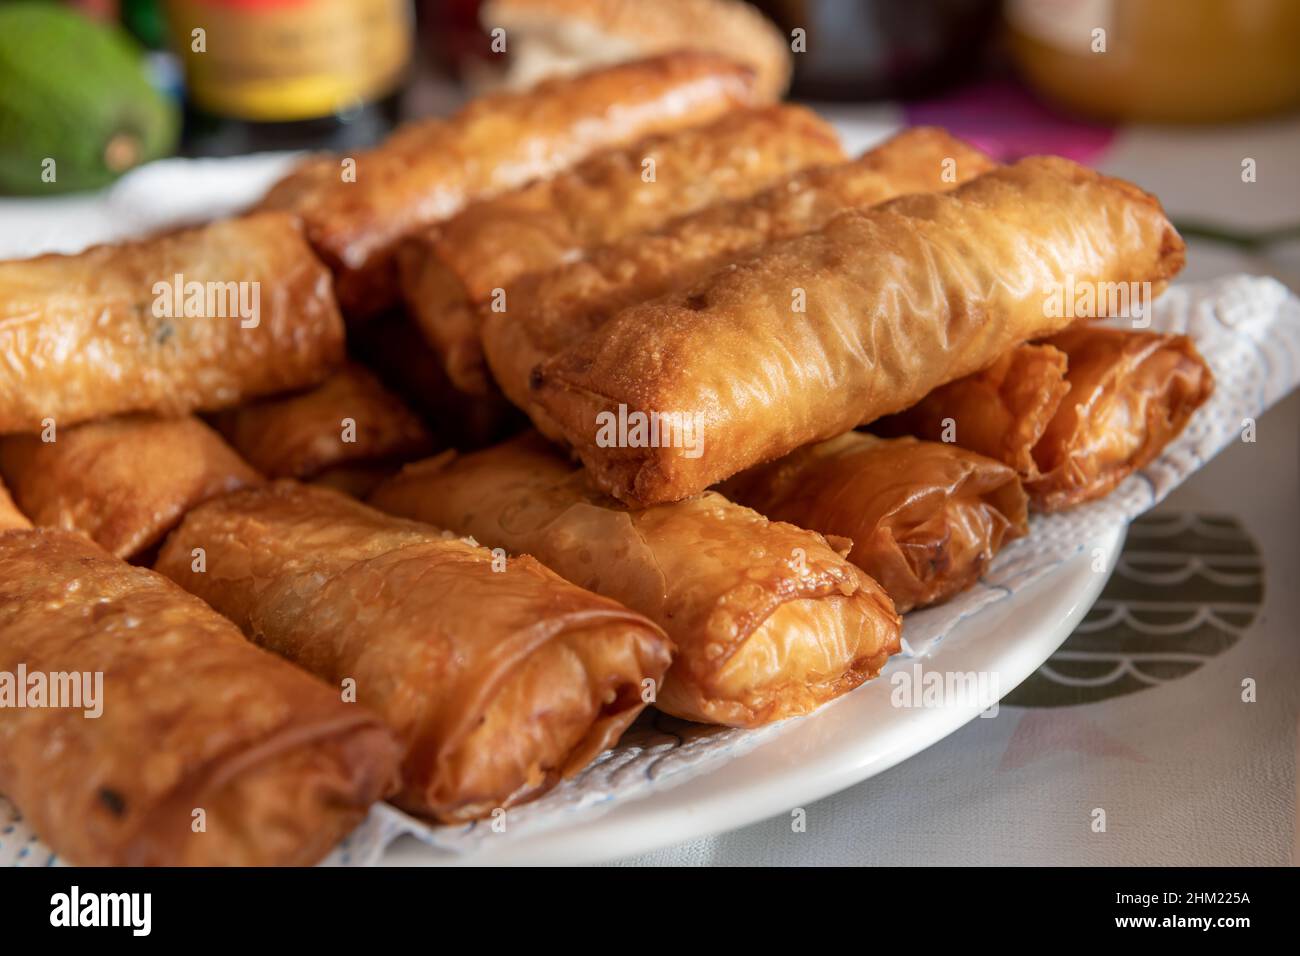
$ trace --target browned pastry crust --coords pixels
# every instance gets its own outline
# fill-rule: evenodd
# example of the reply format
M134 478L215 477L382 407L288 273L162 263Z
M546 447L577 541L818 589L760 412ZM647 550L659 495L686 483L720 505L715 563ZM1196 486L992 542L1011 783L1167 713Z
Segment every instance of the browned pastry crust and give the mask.
M874 208L843 213L818 232L765 247L762 252L679 293L624 310L581 342L544 363L533 378L535 399L581 457L599 486L628 502L643 505L685 498L738 471L914 404L932 389L985 367L1021 341L1061 331L1072 319L1047 307L1054 284L1150 282L1157 291L1182 267L1184 246L1155 199L1134 186L1055 157L1033 157L984 174L950 193L906 196Z
M1184 336L1079 324L1040 343L1021 345L984 370L934 390L913 408L871 424L871 430L883 434L908 434L949 441L1005 462L1018 471L1036 510L1056 511L1103 497L1129 475L1154 460L1180 432L1213 391L1213 375L1190 339Z
M103 674L98 718L77 707L0 707L0 787L54 851L79 865L308 865L320 859L365 816L368 807L395 784L400 750L391 732L367 708L342 702L338 691L249 644L231 623L160 575L115 559L81 536L53 529L0 531L0 672Z
M490 384L482 356L476 307L521 276L551 269L577 258L585 248L629 235L718 201L745 196L800 169L844 158L834 128L806 109L788 104L735 112L711 124L661 135L593 156L568 171L491 200L473 204L451 220L403 242L398 255L406 307L445 362L449 376L458 387L475 394L487 393ZM509 296L492 306L509 314L514 307Z
M504 28L509 36L511 59L506 84L517 87L530 85L544 76L567 73L587 66L677 49L705 50L733 57L756 70L760 93L772 99L780 98L788 88L791 71L790 41L749 3L730 0L497 0L487 0L479 16L484 29Z
M79 253L0 262L0 433L40 431L48 418L62 428L89 419L140 411L169 415L222 408L252 397L315 384L343 359L343 328L332 293L329 273L308 247L294 218L279 212L230 219L145 240L96 246ZM257 295L258 313L254 320L207 311L208 293L220 287L227 303L231 283L244 283L246 305ZM158 286L175 287L175 276L182 276L182 291L192 283L203 284L205 316L167 316L176 296Z
M644 706L644 687L658 683L669 663L671 644L656 626L620 605L563 581L530 557L518 557L495 567L492 552L424 525L385 516L335 491L284 481L214 500L192 511L164 545L156 567L235 621L255 641L333 683L354 680L357 700L374 708L396 729L406 748L400 806L445 822L472 819L535 797L612 745ZM195 548L204 548L207 569L196 573L190 556Z
M501 314L480 308L482 342L494 378L509 398L532 415L539 429L551 433L545 415L532 405L528 382L532 370L545 359L578 342L622 309L686 286L772 242L788 239L825 226L834 216L850 208L870 206L905 194L949 190L996 166L990 158L940 129L920 126L901 133L852 161L809 169L748 198L719 203L677 219L653 231L638 234L589 250L582 258L559 268L522 277L508 289L509 310Z
M268 477L312 478L329 469L371 463L397 463L430 453L434 444L420 420L365 367L350 361L319 385L305 392L266 399L213 415L212 422L240 455Z
M853 541L849 558L883 586L900 613L944 601L973 585L1003 544L1027 533L1027 500L1016 472L1004 464L952 445L909 438L883 439L861 432L852 432L800 449L776 461L742 472L719 487L725 495L772 518Z
M1066 354L1047 344L1025 343L1008 351L985 369L935 389L908 410L871 422L870 431L883 436L910 436L952 443L1009 465L1026 479L1037 474L1032 452L1069 390Z
M11 436L0 440L0 468L22 508L35 524L79 532L120 558L133 558L158 542L190 508L214 496L262 482L262 478L205 424L192 417L160 419L149 416L132 416L82 424L56 433L56 441L46 443L36 436Z
M533 555L575 583L621 601L662 625L678 648L656 703L660 709L687 719L750 727L808 712L875 676L889 656L899 650L899 620L881 587L842 557L849 543L772 521L715 493L641 511L630 510L590 488L585 478L536 435L529 434L493 448L459 457L451 453L410 465L376 491L371 502L383 509L467 533L486 544Z
M1035 508L1054 512L1106 495L1126 477L1154 460L1182 431L1195 411L1213 394L1213 374L1188 336L1080 326L1046 340L1068 357L1068 392L1033 449L1036 472L1024 482Z
M453 216L469 204L553 174L592 153L657 133L707 122L731 110L760 102L751 70L723 57L703 53L677 52L548 81L527 92L496 94L476 99L451 118L422 121L405 126L380 146L347 158L355 161L355 177L345 182L340 157L312 158L275 185L264 199L261 207L293 211L303 218L309 240L335 271L339 301L348 315L368 316L398 303L398 285L393 254L397 241L420 228Z

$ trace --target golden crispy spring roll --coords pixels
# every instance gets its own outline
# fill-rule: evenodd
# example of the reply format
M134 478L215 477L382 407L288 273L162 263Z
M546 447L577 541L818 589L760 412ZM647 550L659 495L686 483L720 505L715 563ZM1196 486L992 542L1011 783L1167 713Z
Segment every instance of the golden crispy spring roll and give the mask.
M1075 327L1046 341L1067 355L1069 391L1033 449L1036 474L1024 483L1035 507L1045 511L1059 510L1104 496L1130 474L1151 462L1184 429L1194 412L1212 395L1214 376L1187 336L1082 326Z
M75 255L48 255L0 264L0 433L41 431L45 418L65 427L84 420L137 411L169 415L227 407L249 398L310 385L320 381L343 357L343 328L332 293L329 273L304 241L299 225L289 216L275 212L227 220L146 240L97 246Z
M1048 305L1055 286L1150 282L1153 294L1182 266L1184 246L1155 199L1134 186L1055 157L1034 157L985 174L949 193L906 196L874 208L843 213L820 231L765 247L761 253L682 292L624 310L577 345L543 363L532 378L537 401L603 488L625 501L643 505L683 498L744 469L913 404L934 388L979 369L1022 341L1059 331L1073 319Z
M549 271L522 277L508 289L506 312L480 308L482 342L494 378L506 395L522 409L530 407L529 376L535 365L581 340L620 310L695 282L767 243L787 239L823 227L833 216L850 208L873 205L909 193L949 190L997 165L984 154L937 128L921 127L905 131L850 162L808 169L749 198L720 203L677 219L653 231L633 235L593 249L577 261ZM544 428L547 420L539 415L535 423Z
M390 730L367 708L343 701L339 691L248 643L230 622L162 576L115 559L81 536L53 529L0 531L0 671L26 674L27 706L0 707L0 791L13 800L50 848L79 865L306 865L316 862L363 818L369 806L395 785L401 749ZM58 683L83 692L78 707L34 705L33 675L41 675L50 694Z
M899 650L899 620L881 587L842 557L849 544L767 519L716 494L635 512L591 489L584 476L533 433L496 447L456 458L452 452L408 466L376 491L371 502L382 509L470 534L487 545L533 555L571 581L622 602L662 625L678 649L656 703L661 710L692 720L750 727L808 712L875 676L889 656Z
M51 443L27 434L0 439L0 469L25 513L38 525L79 532L120 558L133 558L155 544L178 523L188 509L212 497L262 482L262 478L205 424L192 417L161 419L148 416L130 416L84 424L56 432Z
M848 558L881 584L900 613L947 600L974 583L1003 544L1027 533L1027 501L1016 472L1006 465L952 445L909 438L883 439L861 432L853 432L800 449L774 462L747 470L724 483L719 490L728 497L769 517L826 534L848 538L854 543Z
M527 557L495 565L492 552L417 523L391 518L331 490L284 481L212 501L192 511L164 546L156 567L235 621L251 639L334 683L355 681L356 698L384 715L406 746L400 806L448 822L471 819L536 796L613 744L644 705L643 689L660 680L669 663L671 645L656 626L611 600L580 590ZM202 547L207 568L196 572L191 552Z
M17 508L2 481L0 481L0 531L12 528L31 528L31 522Z
M751 70L722 57L703 53L681 52L598 69L576 76L552 80L525 92L496 94L476 99L451 118L424 121L404 127L378 148L349 157L355 164L345 169L343 157L313 157L271 189L261 206L292 211L303 217L312 244L336 272L338 299L349 314L370 315L398 303L394 246L403 236L454 215L468 204L548 176L599 150L629 143L648 135L696 125L760 101Z
M449 221L405 241L398 254L406 306L445 363L453 384L472 393L486 393L489 383L480 343L476 307L519 277L570 262L586 248L644 230L714 202L745 196L807 166L840 161L844 156L834 129L807 109L789 104L737 112L709 125L658 136L594 156L566 172L489 201L472 205ZM509 297L492 307L511 309Z
M935 389L910 409L871 422L870 431L882 436L910 436L952 443L1009 465L1026 479L1037 473L1032 452L1068 391L1066 354L1047 344L1025 343L1010 350L985 369Z
M911 434L930 439L947 438L962 446L1002 460L1020 473L1033 508L1052 512L1103 497L1132 472L1151 462L1184 428L1192 415L1212 394L1214 376L1186 336L1079 325L1039 343L1020 346L987 369L935 390L913 408L870 425L879 434Z
M344 488L357 488L356 481L367 474L382 475L402 462L428 454L433 447L431 438L419 419L366 368L351 361L318 386L305 392L267 399L214 415L211 421L238 452L268 478L339 478Z

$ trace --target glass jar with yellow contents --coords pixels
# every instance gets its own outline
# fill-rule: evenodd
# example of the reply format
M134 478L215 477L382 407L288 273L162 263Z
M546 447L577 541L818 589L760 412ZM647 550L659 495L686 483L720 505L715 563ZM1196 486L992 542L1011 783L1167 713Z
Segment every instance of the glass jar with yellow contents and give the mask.
M393 95L400 84L411 56L413 30L410 0L167 0L166 10L172 44L183 61L190 112L187 140L191 152L234 153L260 149L311 147L340 148L370 142L382 135L392 120Z
M1068 108L1103 119L1162 122L1222 122L1257 116L1300 106L1300 3L1295 0L1007 0L1005 7L1010 49L1025 79L1045 95Z

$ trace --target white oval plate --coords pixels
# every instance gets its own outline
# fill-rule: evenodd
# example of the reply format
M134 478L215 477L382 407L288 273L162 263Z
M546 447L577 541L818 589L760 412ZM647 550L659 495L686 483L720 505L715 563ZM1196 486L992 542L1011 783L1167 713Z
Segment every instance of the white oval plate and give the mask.
M1007 694L1029 676L1064 642L1101 592L1110 574L1093 571L1099 548L1107 569L1114 568L1127 527L1119 525L1037 582L960 622L926 658L895 658L878 679L793 725L769 742L671 790L626 803L587 823L552 829L457 858L437 853L410 837L398 838L380 860L391 865L469 864L589 864L634 855L711 834L738 828L810 803L881 773L951 734L982 711L980 701L959 701L943 707L898 707L893 705L890 677L901 669L995 675L999 695Z

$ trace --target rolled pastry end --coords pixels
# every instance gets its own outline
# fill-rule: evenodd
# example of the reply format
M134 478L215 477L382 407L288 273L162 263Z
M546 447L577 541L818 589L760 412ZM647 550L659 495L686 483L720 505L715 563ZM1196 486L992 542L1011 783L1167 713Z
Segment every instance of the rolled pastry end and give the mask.
M999 467L998 478L972 475L968 486L944 498L933 513L916 523L895 515L883 519L871 541L857 541L849 557L883 583L900 612L942 603L974 585L1004 543L1027 534L1027 498L1014 471Z
M1028 534L1028 501L1017 472L1002 463L949 444L904 438L882 441L858 432L826 444L862 445L858 452L837 461L832 455L826 463L825 511L814 501L806 523L815 530L850 537L854 543L848 558L882 584L900 612L941 603L973 585L1005 543ZM785 519L798 522L801 515L782 515Z
M639 621L614 620L569 630L541 646L508 675L467 734L443 748L433 780L418 796L398 801L417 812L429 813L444 822L459 822L488 816L494 811L528 801L580 770L616 742L652 697L670 662L669 644Z
M1066 354L1046 343L1026 343L1009 350L985 369L933 390L924 399L905 411L871 422L869 431L885 437L911 436L932 441L955 442L959 446L1004 463L1023 475L1031 475L1035 469L1033 450L1069 390Z
M951 444L904 437L890 440L855 431L815 445L809 445L777 461L745 471L722 486L724 494L777 520L853 541L849 559L883 587L900 613L948 599L973 583L1006 541L1027 534L1027 500L1016 471L1006 465Z
M1070 391L1033 451L1037 473L1024 483L1034 508L1051 513L1105 496L1133 472L1146 466L1184 429L1195 411L1208 400L1214 389L1213 373L1188 336L1082 326L1060 334L1047 341L1068 355Z
M901 621L885 591L865 574L857 570L855 591L790 600L780 605L729 654L712 661L678 659L669 673L656 704L661 710L684 719L749 728L808 713L876 676L889 657L900 650Z

